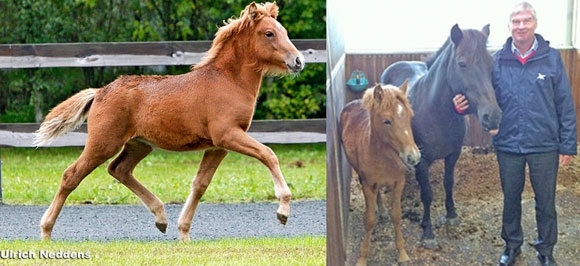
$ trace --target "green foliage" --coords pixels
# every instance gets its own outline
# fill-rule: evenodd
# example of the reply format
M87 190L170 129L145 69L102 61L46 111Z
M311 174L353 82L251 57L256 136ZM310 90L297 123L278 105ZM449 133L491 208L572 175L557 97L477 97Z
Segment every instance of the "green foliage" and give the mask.
M262 87L260 100L254 117L257 119L294 119L321 118L325 118L325 107L326 97L323 88L318 87L325 83L325 66L321 64L308 64L305 69L299 76L291 77L275 80L277 78L272 77L268 78Z
M217 29L227 18L239 16L240 12L250 1L246 0L223 0L219 1L201 0L110 0L106 1L86 0L23 0L19 1L0 1L0 10L4 11L0 19L0 44L41 43L104 42L211 40ZM112 68L97 67L80 69L70 68L16 69L0 71L0 122L39 122L47 111L79 90L89 87L102 87L122 74L146 74L152 71L145 67L122 67ZM324 117L325 103L325 72L323 64L308 67L299 76L280 79L269 78L265 83L255 118L305 118ZM325 38L325 1L311 0L276 1L281 10L278 19L287 29L291 39L302 39ZM179 74L189 70L188 66L167 66L165 72L156 74Z

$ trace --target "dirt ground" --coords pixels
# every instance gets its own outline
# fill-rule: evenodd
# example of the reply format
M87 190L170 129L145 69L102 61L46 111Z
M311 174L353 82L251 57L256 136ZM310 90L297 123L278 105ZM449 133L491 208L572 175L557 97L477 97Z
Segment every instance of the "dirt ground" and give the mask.
M445 214L443 182L443 160L435 162L430 169L434 198L432 206L432 216L438 247L434 249L422 248L420 239L421 231L420 222L422 211L418 185L413 175L408 177L402 201L403 209L403 232L408 254L411 259L406 265L497 265L499 257L504 248L504 243L500 236L502 204L502 196L495 153L487 149L469 148L465 147L455 169L455 183L454 194L456 207L462 223L454 226L444 224L440 222ZM553 253L560 266L580 265L580 157L576 157L568 166L559 170L557 192L557 206L559 231L558 242ZM397 253L394 242L393 228L388 214L382 214L373 232L368 265L396 265ZM353 173L351 188L351 202L348 228L347 265L354 265L358 257L363 231L363 222L364 201L357 176ZM523 217L522 222L525 238L521 254L516 261L516 266L526 266L540 265L532 244L537 236L536 228L533 193L528 178L522 198Z

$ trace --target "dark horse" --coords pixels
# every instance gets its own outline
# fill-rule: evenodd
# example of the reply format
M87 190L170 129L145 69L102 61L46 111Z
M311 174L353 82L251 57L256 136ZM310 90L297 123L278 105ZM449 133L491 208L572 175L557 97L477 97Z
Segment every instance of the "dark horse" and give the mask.
M491 73L493 60L486 48L486 44L489 33L489 25L484 26L481 31L472 29L461 30L457 24L451 28L450 36L441 48L425 62L397 62L391 65L382 73L381 82L385 84L401 85L406 79L410 79L409 89L407 93L415 114L412 121L412 128L415 140L421 151L421 162L415 166L415 174L421 190L421 199L424 209L421 225L423 229L422 240L425 247L431 248L437 245L432 228L430 213L430 208L433 197L429 177L429 167L435 160L444 159L444 186L446 194L445 205L447 213L446 218L449 222L458 221L453 198L454 174L454 167L460 155L466 128L465 118L455 112L452 99L456 94L464 94L470 100L470 106L476 114L481 126L492 134L497 134L501 116L501 111L497 103L492 85Z

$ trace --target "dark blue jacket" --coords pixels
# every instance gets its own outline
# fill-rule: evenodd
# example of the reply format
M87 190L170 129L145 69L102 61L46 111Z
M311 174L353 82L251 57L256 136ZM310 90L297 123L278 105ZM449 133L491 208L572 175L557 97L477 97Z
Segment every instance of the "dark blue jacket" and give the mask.
M523 65L511 51L512 37L508 38L502 49L494 53L493 82L499 106L502 110L502 118L498 135L493 137L493 143L496 150L505 152L520 153L528 153L557 151L561 154L573 155L577 154L577 135L576 114L568 77L559 52L549 46L549 42L545 41L541 35L536 34L538 45L537 50Z

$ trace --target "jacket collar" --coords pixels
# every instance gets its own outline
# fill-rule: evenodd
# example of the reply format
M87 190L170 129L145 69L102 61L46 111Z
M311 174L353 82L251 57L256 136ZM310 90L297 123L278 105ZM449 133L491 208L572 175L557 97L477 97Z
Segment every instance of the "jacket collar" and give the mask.
M529 50L522 53L516 48L514 43L512 39L511 46L511 52L515 54L522 58L524 58L528 56L537 50L538 46L538 40L535 36L534 41L530 49Z
M537 42L537 46L535 50L535 54L534 57L545 54L549 50L550 46L549 45L549 41L545 40L541 35L536 33L535 36L535 41L533 46L536 46L536 42ZM513 43L513 38L510 36L506 41L501 51L500 52L500 58L503 59L509 59L518 60L513 55L512 49Z

